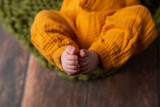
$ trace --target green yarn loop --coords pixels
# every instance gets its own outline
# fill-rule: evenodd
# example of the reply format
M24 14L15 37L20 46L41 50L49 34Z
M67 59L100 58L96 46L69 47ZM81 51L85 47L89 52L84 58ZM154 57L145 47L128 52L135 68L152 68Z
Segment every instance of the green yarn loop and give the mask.
M91 79L95 79L101 77L105 77L112 74L117 71L118 71L119 68L114 68L108 71L107 72L99 68L96 69L92 74L88 75L80 75L70 76L65 73L66 72L61 71L58 67L53 65L46 60L37 50L33 45L30 40L30 28L33 22L33 20L36 14L40 11L46 9L50 9L59 10L61 6L62 2L62 0L0 0L0 19L4 28L9 32L13 34L16 38L17 39L35 56L36 56L40 64L48 68L55 70L58 74L59 76L73 80L81 80L86 81ZM154 0L142 0L142 4L143 4L148 7L151 11L156 23L156 27L159 28L160 24L160 7L158 2ZM156 29L159 31L160 31L160 29Z

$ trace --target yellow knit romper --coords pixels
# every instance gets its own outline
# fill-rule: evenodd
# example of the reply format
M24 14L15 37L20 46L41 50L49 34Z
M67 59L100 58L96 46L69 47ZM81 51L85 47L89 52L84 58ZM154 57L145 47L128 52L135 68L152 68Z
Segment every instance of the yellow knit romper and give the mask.
M144 50L157 38L157 34L154 21L149 11L146 7L142 6L138 0L64 0L60 11L52 10L43 10L38 13L35 18L33 24L31 28L31 40L33 44L39 51L48 61L54 65L58 66L63 72L64 70L61 64L61 55L67 46L70 45L75 46L78 50L82 48L95 50L99 54L101 65L104 70L108 70L114 67L119 67L123 65L129 58L135 54Z

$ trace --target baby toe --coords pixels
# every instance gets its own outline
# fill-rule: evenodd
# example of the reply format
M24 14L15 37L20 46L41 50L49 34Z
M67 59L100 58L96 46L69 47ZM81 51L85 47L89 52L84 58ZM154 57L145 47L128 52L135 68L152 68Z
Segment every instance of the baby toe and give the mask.
M68 65L73 66L77 66L78 65L78 61L67 60L64 62Z
M80 65L73 66L69 65L68 66L67 64L66 69L73 70L78 70L80 66Z
M89 71L88 70L88 66L85 66L80 68L81 72Z
M86 57L81 58L77 59L80 60L78 61L82 63L83 62L87 62L88 60L88 58Z
M66 55L66 59L69 60L73 60L74 61L78 60L78 56L76 55Z
M66 52L71 55L76 55L77 53L77 51L75 47L70 45L67 47L66 48Z
M79 63L81 67L89 66L88 65L88 61L84 61Z
M68 46L67 46L65 50L67 51L71 51L73 47L74 46L70 45Z
M81 49L80 52L80 57L85 57L87 54L87 50L85 49Z

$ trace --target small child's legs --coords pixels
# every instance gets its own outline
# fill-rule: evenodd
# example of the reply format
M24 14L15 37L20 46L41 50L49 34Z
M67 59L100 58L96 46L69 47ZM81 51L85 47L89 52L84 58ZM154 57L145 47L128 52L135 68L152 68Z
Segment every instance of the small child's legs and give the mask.
M133 6L129 6L121 9L116 12L112 15L106 17L105 23L101 31L101 33L97 40L93 42L89 49L92 49L96 51L99 55L104 69L109 70L109 69L122 66L128 59L137 53L141 52L145 49L157 38L157 34L154 21L151 15L151 14L147 8L141 5L137 5Z
M153 19L148 9L143 6L139 5L134 6L129 6L116 11L116 12L105 17L102 25L98 33L97 34L97 38L92 38L93 39L92 43L86 46L88 50L83 49L79 50L79 46L75 42L76 38L76 31L75 31L71 21L66 17L59 12L51 10L46 10L39 13L36 17L31 29L31 40L34 45L46 59L53 64L58 66L62 71L66 70L69 75L80 74L88 74L95 70L100 61L104 70L108 70L114 67L119 67L123 65L129 58L135 54L144 50L155 40L157 36L155 27ZM83 32L88 30L95 31L95 30L91 28L96 28L99 23L95 23L93 16L92 18L93 20L88 20L88 23L84 23L83 21L79 24L83 26L77 26L77 30L79 27L80 29L84 28ZM87 39L84 39L84 45L86 45L90 39L95 33L89 32L87 35L85 32ZM78 52L74 51L70 53L70 49L67 51L69 45L74 46ZM71 57L79 56L78 61L81 66L75 65L77 60ZM70 66L65 60L70 57L72 61ZM80 37L84 36L81 31L80 35L77 34L79 38ZM68 57L64 56L68 51ZM96 21L97 22L99 21L99 16ZM99 62L98 55L100 59ZM80 22L79 20L76 22ZM88 24L92 24L91 26ZM92 21L93 23L89 22ZM81 52L78 54L76 53Z
M31 28L31 40L33 44L48 61L53 64L58 66L62 71L64 71L62 66L61 63L61 55L62 53L68 45L71 45L74 46L78 51L79 47L73 40L74 38L75 40L76 35L74 31L74 29L72 29L72 22L66 17L59 12L58 11L50 10L43 10L36 15L35 19Z
M47 60L53 64L58 66L62 71L66 71L69 75L72 75L79 74L80 69L82 72L80 73L85 74L86 74L92 71L97 67L98 63L98 56L95 52L91 51L87 51L85 52L89 54L87 56L85 55L83 50L80 51L80 55L79 52L79 46L75 43L74 39L76 38L76 34L72 25L72 22L69 21L69 19L60 13L61 12L50 10L43 10L36 15L34 22L31 29L31 38L32 42L34 45L42 54ZM72 53L71 47L67 47L70 45L74 47L74 49ZM77 58L79 57L84 57L82 58ZM90 65L93 64L93 66ZM79 67L78 65L79 63Z

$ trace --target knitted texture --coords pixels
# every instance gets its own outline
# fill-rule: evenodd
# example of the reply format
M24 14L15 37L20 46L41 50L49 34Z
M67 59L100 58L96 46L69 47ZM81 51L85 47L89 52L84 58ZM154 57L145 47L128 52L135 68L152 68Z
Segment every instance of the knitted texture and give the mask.
M32 44L30 40L30 28L33 22L33 20L36 14L40 11L44 9L54 9L58 10L60 8L62 1L60 0L47 0L43 1L39 0L22 0L24 1L16 0L0 0L0 18L3 23L2 23L5 28L5 29L14 34L17 39L23 44L25 45L27 49L37 57L39 62L44 66L48 68L55 69L53 70L57 71L60 76L63 77L74 80L76 79L79 80L85 80L94 79L100 77L104 77L113 73L117 71L118 69L119 68L115 68L107 72L99 68L96 69L93 73L89 75L85 75L69 76L64 72L60 71L60 70L58 67L54 66L45 59L35 48ZM147 3L146 3L148 7L155 7L153 8L152 9L152 14L154 14L154 20L155 18L157 28L159 27L160 23L159 17L160 15L160 7L157 11L157 9L159 5L157 7L157 3L152 3L152 1L151 1Z

